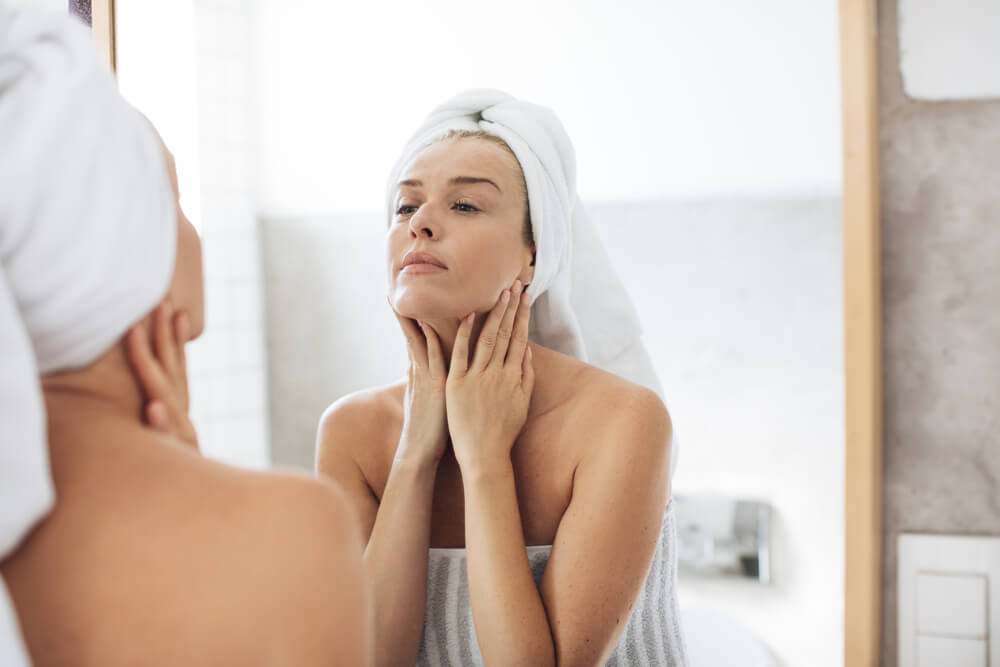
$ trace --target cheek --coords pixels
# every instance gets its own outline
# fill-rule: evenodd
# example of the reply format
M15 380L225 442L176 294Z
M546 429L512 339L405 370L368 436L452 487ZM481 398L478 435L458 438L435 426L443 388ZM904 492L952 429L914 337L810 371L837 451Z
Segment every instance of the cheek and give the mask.
M401 255L406 246L407 236L402 225L396 225L394 224L389 227L386 234L384 246L386 268L391 277L392 266L395 258Z
M178 251L181 267L184 275L189 277L188 283L194 286L200 286L202 279L202 247L200 239L196 231L190 223L185 221L181 228L178 246Z
M184 220L179 227L177 254L175 266L175 292L173 296L177 306L188 311L191 317L195 336L202 331L204 319L204 299L202 247L200 238L191 223Z
M495 234L483 235L477 239L477 246L474 252L478 262L484 267L489 267L495 278L505 280L510 273L511 281L520 269L520 243L518 239L512 239L510 234L504 233L493 233Z
M463 254L467 261L466 266L470 269L466 284L475 291L478 296L486 302L494 301L504 289L510 286L521 270L520 263L519 246L517 242L511 240L507 234L481 234L469 239Z

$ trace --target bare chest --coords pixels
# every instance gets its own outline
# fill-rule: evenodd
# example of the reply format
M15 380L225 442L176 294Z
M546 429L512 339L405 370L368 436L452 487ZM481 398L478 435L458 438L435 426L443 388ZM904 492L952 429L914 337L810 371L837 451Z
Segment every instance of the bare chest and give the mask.
M570 429L560 428L560 414L546 416L536 422L527 425L512 448L511 455L518 509L526 545L548 545L552 543L560 521L571 499L573 476L578 459L577 442ZM466 517L463 480L460 468L449 447L443 458L436 474L432 508L430 546L437 548L459 548L465 546L465 525ZM389 476L386 467L385 480Z

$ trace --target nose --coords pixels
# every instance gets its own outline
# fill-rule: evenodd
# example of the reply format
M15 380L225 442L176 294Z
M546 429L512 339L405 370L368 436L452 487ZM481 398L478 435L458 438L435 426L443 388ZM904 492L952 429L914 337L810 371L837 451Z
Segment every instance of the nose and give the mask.
M440 237L441 231L440 227L429 211L429 206L425 205L420 207L410 218L409 223L409 231L411 238L419 238L436 239Z

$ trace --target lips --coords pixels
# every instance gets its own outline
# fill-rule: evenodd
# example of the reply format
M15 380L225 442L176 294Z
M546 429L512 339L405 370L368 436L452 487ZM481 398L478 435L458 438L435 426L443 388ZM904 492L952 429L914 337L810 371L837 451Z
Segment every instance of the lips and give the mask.
M442 261L430 253L422 252L410 252L405 255L401 267L402 270L409 266L420 265L424 266L429 265L443 269L447 268Z

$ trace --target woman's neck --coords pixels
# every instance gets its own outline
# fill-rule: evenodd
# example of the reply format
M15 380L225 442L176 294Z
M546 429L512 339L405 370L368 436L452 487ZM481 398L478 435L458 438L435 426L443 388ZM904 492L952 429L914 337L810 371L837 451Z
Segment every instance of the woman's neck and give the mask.
M461 320L457 319L445 319L441 320L425 320L424 325L431 328L440 342L446 370L450 367L451 357ZM469 342L470 359L473 355L487 315L483 314L476 314Z
M548 411L564 398L559 393L559 387L551 382L553 374L549 372L559 355L538 345L530 344L532 348L535 373L535 384L529 411L529 418ZM424 321L425 326L429 326L436 333L441 345L446 373L449 368L455 341L461 320L457 319ZM469 343L470 361L474 356L477 344L488 314L477 314L474 321Z
M118 418L129 421L142 421L145 399L127 360L124 341L119 341L93 364L81 370L44 375L41 380L43 394L50 413L48 418L57 418L83 416L89 419L99 415Z

